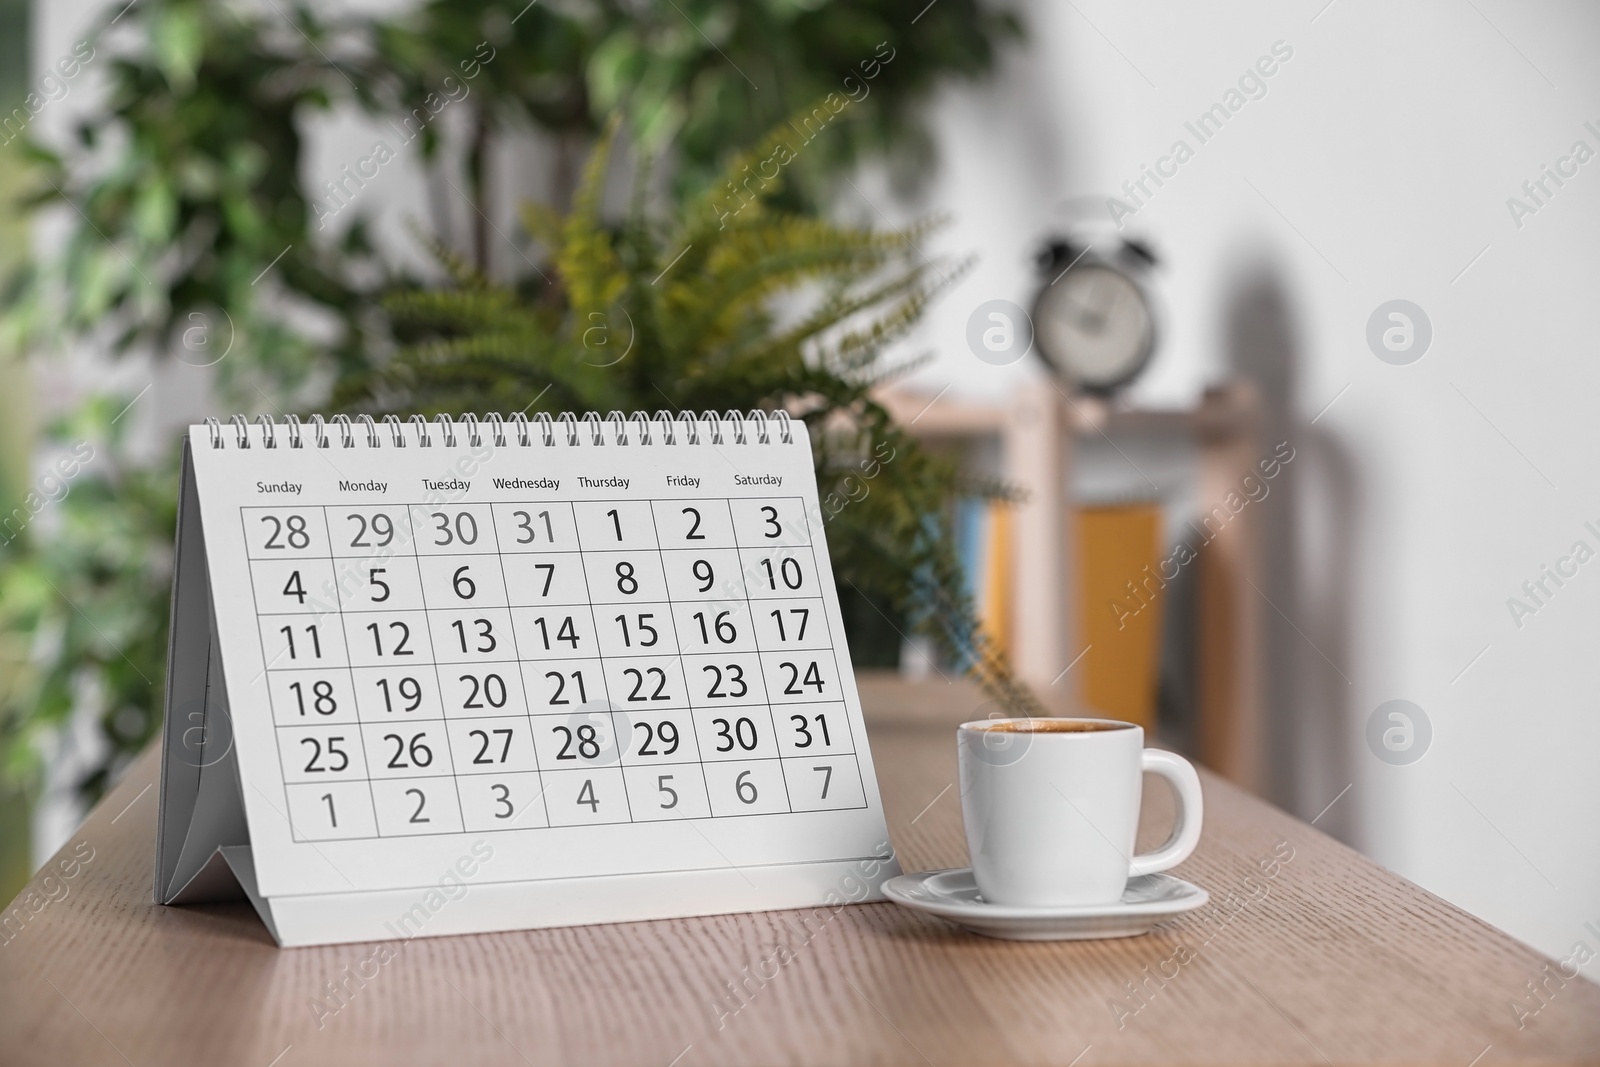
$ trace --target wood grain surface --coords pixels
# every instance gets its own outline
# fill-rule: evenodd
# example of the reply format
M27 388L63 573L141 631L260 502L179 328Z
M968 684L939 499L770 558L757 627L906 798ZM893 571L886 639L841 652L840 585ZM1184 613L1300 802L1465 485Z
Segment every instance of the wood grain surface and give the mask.
M240 1064L249 1067L384 1064L933 1064L1407 1064L1600 1063L1600 989L1325 836L1206 774L1206 832L1198 853L1176 873L1210 889L1212 904L1139 939L1051 944L989 941L887 903L808 913L786 912L278 951L246 904L163 909L151 903L157 767L152 749L0 919L0 1063L21 1065ZM889 686L865 686L869 727L893 841L907 870L964 864L952 725L982 701L967 694L912 697ZM1148 788L1141 846L1164 836L1172 805L1162 788Z

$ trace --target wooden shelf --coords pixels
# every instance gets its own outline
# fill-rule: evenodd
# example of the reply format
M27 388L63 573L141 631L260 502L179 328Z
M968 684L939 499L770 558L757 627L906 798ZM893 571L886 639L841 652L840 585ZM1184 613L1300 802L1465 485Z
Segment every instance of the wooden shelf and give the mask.
M1248 383L1238 382L1208 390L1195 408L1128 408L1089 396L1063 397L1073 431L1078 434L1189 435L1199 440L1234 437L1254 427L1260 408L1253 389ZM1012 411L1006 404L977 402L897 388L885 388L873 396L897 421L925 439L1002 436Z
M1004 455L1002 478L1027 492L1014 521L1012 655L1018 674L1062 712L1076 709L1075 680L1062 672L1086 648L1074 633L1076 551L1070 501L1065 496L1077 441L1092 436L1160 436L1189 438L1198 452L1198 494L1204 508L1226 501L1262 458L1260 393L1252 382L1240 380L1207 389L1196 406L1186 409L1133 409L1092 397L1071 396L1047 381L1022 387L1009 403L985 403L898 389L882 389L876 397L899 422L926 440L943 443L983 437L999 439ZM1259 558L1260 508L1246 508L1207 542L1198 557L1196 755L1237 784L1260 790L1266 781L1262 739L1264 727Z

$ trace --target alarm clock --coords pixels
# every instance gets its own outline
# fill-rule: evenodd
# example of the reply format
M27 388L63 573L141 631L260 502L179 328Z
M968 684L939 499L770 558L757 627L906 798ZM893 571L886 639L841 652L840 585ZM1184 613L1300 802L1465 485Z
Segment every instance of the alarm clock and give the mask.
M1037 257L1042 283L1032 310L1034 345L1050 368L1079 391L1106 397L1133 380L1145 367L1154 351L1157 334L1152 302L1144 281L1157 259L1142 241L1119 239L1113 249L1103 253L1099 246L1064 238L1050 239Z

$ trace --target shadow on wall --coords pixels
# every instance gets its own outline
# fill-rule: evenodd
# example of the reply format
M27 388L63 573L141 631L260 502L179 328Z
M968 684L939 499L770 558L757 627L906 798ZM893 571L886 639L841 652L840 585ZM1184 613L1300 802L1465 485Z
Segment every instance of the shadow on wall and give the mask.
M1355 777L1356 743L1350 727L1355 692L1351 681L1350 598L1355 579L1353 542L1358 489L1349 458L1334 438L1298 414L1295 407L1303 359L1296 314L1286 290L1284 269L1254 253L1225 282L1223 344L1234 374L1255 380L1263 397L1262 441L1268 450L1286 439L1296 451L1290 477L1277 483L1261 514L1261 591L1269 602L1262 614L1267 782L1271 799L1303 818L1314 819ZM1317 821L1318 828L1350 842L1356 826L1351 805L1340 802Z

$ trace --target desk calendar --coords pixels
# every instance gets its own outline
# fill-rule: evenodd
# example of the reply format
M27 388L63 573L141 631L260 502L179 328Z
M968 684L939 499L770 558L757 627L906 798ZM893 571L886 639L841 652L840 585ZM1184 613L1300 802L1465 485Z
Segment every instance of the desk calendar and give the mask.
M807 906L878 897L878 884L898 871L890 851L828 557L805 426L782 415L623 415L524 419L255 420L192 427L184 449L155 898L182 904L244 889L281 945L297 945Z

